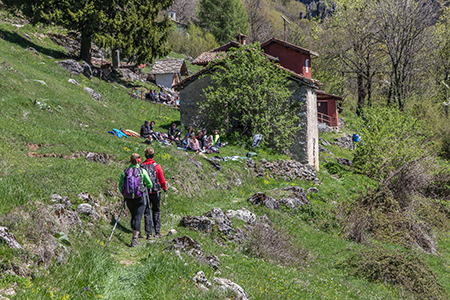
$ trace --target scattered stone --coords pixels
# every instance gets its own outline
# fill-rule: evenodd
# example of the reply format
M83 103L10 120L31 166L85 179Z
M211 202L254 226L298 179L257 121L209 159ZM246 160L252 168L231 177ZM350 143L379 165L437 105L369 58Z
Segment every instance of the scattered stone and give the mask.
M101 95L97 92L96 92L92 89L88 87L84 87L84 90L88 92L93 99L97 101L101 101Z
M122 77L124 80L137 81L139 80L139 75L133 72L132 70L124 68L120 68L117 70L121 73Z
M258 206L261 204L265 205L267 208L272 209L279 209L279 203L276 199L266 195L265 193L258 192L253 195L249 198L246 200L248 201L252 204L256 206Z
M248 238L248 234L243 229L237 228L235 230L235 234L229 237L228 240L237 244L241 244ZM248 229L252 227L248 226L247 229Z
M183 237L178 237L171 241L174 243L173 247L177 250L183 251L187 253L192 256L199 257L203 257L204 253L199 243L192 239L191 237L187 236L181 236Z
M335 155L327 148L326 148L319 144L319 152L325 152L333 156Z
M256 220L256 215L245 208L240 209L242 210L235 210L237 211L232 210L228 210L227 213L226 213L229 218L237 218L244 221L245 222L250 225L254 224L254 223Z
M56 202L60 203L61 199L62 201L62 196L61 196L58 194L53 194L49 197L51 197L51 201L54 202Z
M309 199L308 201L307 195L304 189L300 187L294 186L293 187L289 187L281 189L283 191L287 191L291 192L295 203L296 203L296 207L298 205L309 204Z
M84 76L91 80L93 75L93 73L90 65L87 63L83 61L81 65L83 69L83 71L82 72Z
M40 55L36 49L32 47L29 47L24 50L26 51L32 51L35 55L40 56Z
M60 230L67 231L68 229L72 229L77 227L81 225L81 221L77 213L77 212L67 209L66 205L61 203L60 203L53 205L51 208L54 214L58 218L55 220L57 226ZM70 202L67 197L67 200L70 204ZM63 199L66 198L65 196Z
M319 192L318 188L314 187L312 187L307 190L307 194L311 193L315 193L315 194L319 193Z
M319 138L320 141L321 139L321 144L324 146L328 146L332 144L330 143L326 140L322 138Z
M86 215L92 219L94 221L96 221L100 219L100 216L91 205L86 203L83 203L79 205L77 209L77 213L80 214Z
M79 83L74 79L70 78L68 81L68 82L76 85L79 86Z
M31 36L25 33L22 34L30 41L32 41L32 38L30 37Z
M45 81L39 80L35 80L37 79L33 80L34 81L39 83L43 85L47 85Z
M218 270L219 268L220 262L219 258L215 255L211 255L204 257L204 258L200 260L213 268L214 270Z
M207 232L209 232L208 233L212 231L212 228L215 223L214 221L204 216L191 216L187 215L189 216L185 216L181 219L180 224L183 226L188 227L191 229Z
M101 163L107 165L108 163L108 157L106 154L96 153L89 152L86 156L85 159L91 162L96 162Z
M338 164L349 166L352 166L352 161L348 159L344 158L335 158Z
M336 141L333 143L339 147L348 149L352 149L353 144L352 139L352 135L349 134L349 135L345 137L335 138L334 140Z
M13 249L22 249L22 247L17 241L14 234L8 231L10 230L6 227L0 227L0 239L4 241L5 241L8 246L9 247Z
M235 293L236 297L235 299L242 300L248 300L249 298L248 294L246 293L242 287L228 279L222 278L214 277L214 282L219 285L219 288L225 291L231 291Z
M168 231L167 236L173 235L177 234L177 231L174 229L172 229Z
M308 165L304 165L299 162L291 160L280 160L269 162L263 158L259 164L249 158L247 161L247 166L251 168L256 173L255 177L262 177L266 175L266 171L269 171L269 176L274 177L278 179L282 179L287 181L296 179L305 180L309 180L314 181L317 177L317 173L313 166Z
M194 283L196 283L199 289L203 291L208 291L212 286L211 282L207 279L203 271L199 271L192 279Z
M225 235L229 235L232 231L234 231L232 222L228 216L219 208L213 208L212 210L206 213L205 214L206 217L213 218L216 222L218 224L219 230L220 231L224 233Z
M77 75L79 75L83 73L83 68L76 60L70 59L69 60L65 60L63 61L57 62L60 66L68 71L72 74Z
M205 159L209 162L211 162L209 163L213 166L212 167L219 171L222 171L222 168L219 162L216 161L208 158Z
M13 296L17 293L16 292L13 288L10 288L6 289L0 289L0 294L7 296Z

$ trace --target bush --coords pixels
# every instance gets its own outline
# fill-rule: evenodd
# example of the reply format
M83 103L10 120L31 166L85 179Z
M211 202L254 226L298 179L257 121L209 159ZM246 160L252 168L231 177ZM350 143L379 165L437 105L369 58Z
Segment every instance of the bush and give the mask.
M287 233L283 231L274 229L272 226L266 223L256 223L252 230L249 237L246 241L245 248L249 255L265 259L269 261L276 262L288 266L302 266L305 262L308 255L307 251L300 247L297 247L292 244Z
M364 111L364 118L360 120L358 124L355 124L362 137L362 143L359 144L355 152L353 162L355 167L361 172L375 179L386 180L393 170L399 169L406 165L416 162L421 162L427 156L433 156L435 151L434 146L430 139L431 133L423 132L421 123L416 119L396 109L386 108L373 108Z
M174 52L186 54L194 58L198 56L202 53L218 47L219 45L212 34L208 32L204 32L201 28L193 24L189 24L187 32L179 32L175 27L171 30L168 42Z
M389 251L383 248L378 248L359 251L352 255L339 265L339 267L347 270L353 276L362 276L373 281L392 284L400 286L411 292L415 293L421 299L446 299L445 291L428 265L427 262L412 252L397 250Z

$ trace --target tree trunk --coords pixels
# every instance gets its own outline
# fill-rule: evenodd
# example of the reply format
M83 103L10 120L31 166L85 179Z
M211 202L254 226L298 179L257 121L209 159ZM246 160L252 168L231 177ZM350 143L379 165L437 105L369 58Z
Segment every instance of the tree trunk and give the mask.
M364 85L364 79L361 73L357 75L358 94L357 110L356 111L358 116L361 116L362 110L363 109L366 96L366 91Z
M82 33L81 40L81 44L80 59L88 63L89 64L91 64L91 35L86 33Z

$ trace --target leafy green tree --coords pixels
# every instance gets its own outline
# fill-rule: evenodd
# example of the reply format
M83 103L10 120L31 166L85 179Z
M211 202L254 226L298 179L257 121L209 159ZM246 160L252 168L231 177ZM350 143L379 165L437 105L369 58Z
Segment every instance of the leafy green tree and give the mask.
M169 44L174 52L187 54L194 58L202 53L218 47L219 45L212 34L210 32L206 32L196 25L192 23L188 27L187 32L179 32L176 28L172 28L170 32Z
M432 133L423 131L423 126L420 121L395 108L373 108L364 110L364 119L358 119L357 127L362 137L362 142L357 145L354 157L354 163L356 168L369 176L381 181L387 178L393 170L397 170L409 164L421 161L435 151L434 146L430 138Z
M216 128L224 132L228 132L238 125L244 135L262 134L264 138L262 143L280 150L288 148L292 143L299 129L299 119L295 112L300 104L289 102L291 93L288 88L287 72L274 65L263 55L259 44L252 44L227 52L226 57L219 61L217 65L209 67L215 68L206 76L210 76L213 84L204 90L206 101L200 103L200 114L210 128Z
M90 62L91 42L95 41L101 46L107 46L122 49L122 53L138 63L150 61L157 56L162 56L168 53L164 46L167 39L170 22L167 18L159 22L155 21L159 11L168 7L172 4L173 0L106 0L102 1L90 0L3 0L4 4L11 9L18 9L27 17L32 24L55 24L80 33L81 37L81 44L80 59Z
M238 33L240 26L241 33L246 34L249 26L247 14L241 0L200 0L199 5L198 17L199 21L198 22L199 26L209 31L214 35L218 42L222 44L227 42Z

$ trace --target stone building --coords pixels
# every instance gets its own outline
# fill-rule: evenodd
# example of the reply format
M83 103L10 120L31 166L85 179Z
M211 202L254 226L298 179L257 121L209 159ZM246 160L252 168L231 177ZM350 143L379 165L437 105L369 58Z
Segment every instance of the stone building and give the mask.
M319 166L318 131L317 106L317 98L316 91L319 87L318 81L293 72L285 69L289 76L289 83L288 88L292 93L290 101L302 103L296 113L300 118L300 123L301 127L294 141L293 145L289 148L288 153L292 158L302 163L312 165L318 170ZM173 87L180 92L180 105L181 123L186 126L202 127L202 118L198 113L199 107L199 103L205 100L204 89L213 84L208 74L217 70L214 66L210 66L186 78L178 84Z
M156 84L171 89L173 85L177 84L182 80L182 76L188 76L188 70L184 59L164 59L162 60L157 60L154 64L151 73L155 76Z

